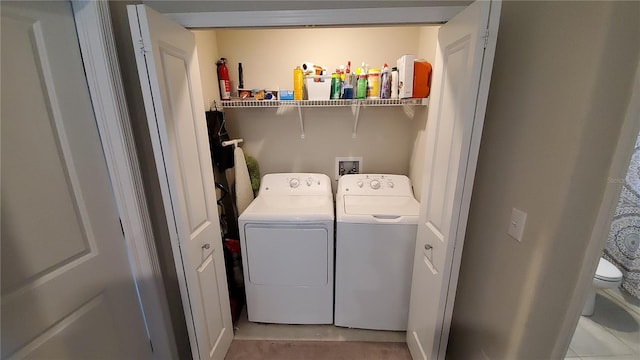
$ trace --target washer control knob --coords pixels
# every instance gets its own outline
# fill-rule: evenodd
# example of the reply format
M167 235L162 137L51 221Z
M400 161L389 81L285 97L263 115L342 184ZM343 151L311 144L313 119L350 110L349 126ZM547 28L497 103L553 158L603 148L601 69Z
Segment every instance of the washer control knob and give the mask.
M387 183L387 184L389 188L393 188L394 186L394 184L390 179Z
M311 178L307 178L306 180L306 184L309 188L312 185L313 181L313 179Z
M364 184L363 181L359 180L358 182L357 180L357 186L361 188L362 188Z
M372 180L370 183L370 187L375 190L379 189L381 185L379 180Z
M300 184L300 183L299 179L295 178L291 179L290 178L289 184L291 188L297 188Z

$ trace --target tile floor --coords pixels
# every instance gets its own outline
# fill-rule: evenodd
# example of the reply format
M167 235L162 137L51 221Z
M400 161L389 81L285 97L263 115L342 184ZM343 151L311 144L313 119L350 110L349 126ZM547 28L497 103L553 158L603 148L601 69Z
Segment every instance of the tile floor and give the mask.
M580 318L565 360L640 360L640 301L617 289L603 291L597 294L594 316ZM386 342L405 342L405 332L379 331L343 328L330 325L286 325L253 323L248 321L245 309L236 324L234 340L286 340L309 341L363 341Z
M595 312L592 317L581 317L575 332L565 360L640 360L640 301L631 297L617 289L598 292L596 297Z
M254 323L247 320L246 307L241 314L234 330L234 340L287 340L310 341L358 341L381 342L405 342L405 332L389 331L381 331L345 328L329 325L295 325Z

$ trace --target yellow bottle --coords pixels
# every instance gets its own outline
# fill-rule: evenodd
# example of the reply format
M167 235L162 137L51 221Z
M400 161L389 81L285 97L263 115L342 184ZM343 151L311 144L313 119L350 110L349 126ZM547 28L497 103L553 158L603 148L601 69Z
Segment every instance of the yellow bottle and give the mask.
M294 69L293 73L294 91L294 100L303 100L303 73L302 69L298 66Z

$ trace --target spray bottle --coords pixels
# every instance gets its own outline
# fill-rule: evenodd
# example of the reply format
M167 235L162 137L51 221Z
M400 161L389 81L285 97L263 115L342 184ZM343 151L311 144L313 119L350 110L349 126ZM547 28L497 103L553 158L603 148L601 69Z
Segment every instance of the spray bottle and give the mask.
M363 62L361 67L357 69L356 73L357 73L358 78L357 82L356 97L358 99L365 99L367 94L367 71L365 63Z
M389 99L391 96L391 82L388 65L385 62L382 72L381 76L380 93L380 97L383 99Z
M343 91L342 98L345 99L353 99L354 95L354 89L352 76L351 69L351 63L352 62L348 61L345 71L345 78Z
M391 76L391 99L398 99L399 95L399 73L397 67L393 67L392 69Z

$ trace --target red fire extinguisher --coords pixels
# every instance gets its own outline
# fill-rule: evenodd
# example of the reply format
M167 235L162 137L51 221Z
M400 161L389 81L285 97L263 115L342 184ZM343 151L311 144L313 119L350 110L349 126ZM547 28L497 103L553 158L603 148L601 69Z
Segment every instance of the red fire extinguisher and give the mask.
M228 69L226 65L227 59L222 57L217 63L217 72L219 83L220 96L222 100L230 100L231 96L231 92L229 73Z

